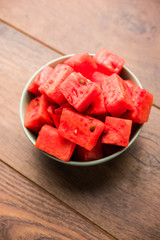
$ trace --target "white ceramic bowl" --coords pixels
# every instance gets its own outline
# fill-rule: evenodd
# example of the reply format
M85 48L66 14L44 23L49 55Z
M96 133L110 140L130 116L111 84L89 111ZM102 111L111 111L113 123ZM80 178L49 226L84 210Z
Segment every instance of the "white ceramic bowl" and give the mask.
M21 96L20 105L20 117L23 129L28 138L32 143L34 145L35 145L36 137L31 131L24 127L24 119L26 111L28 104L32 98L31 94L27 91L28 87L33 80L36 76L44 67L48 65L54 68L57 64L63 63L66 59L73 55L74 54L70 54L62 57L60 57L49 62L43 66L35 73L33 75L29 80L26 85ZM104 157L100 159L86 162L81 162L70 160L72 161L66 162L65 162L57 158L42 151L41 152L43 153L54 160L68 165L83 166L89 166L98 164L106 162L118 156L124 152L127 148L129 148L136 139L139 134L141 130L143 125L140 125L136 130L131 136L128 146L111 155ZM134 83L142 88L142 86L137 77L125 66L124 66L120 75L123 79L129 79ZM95 54L91 54L89 55L93 55Z

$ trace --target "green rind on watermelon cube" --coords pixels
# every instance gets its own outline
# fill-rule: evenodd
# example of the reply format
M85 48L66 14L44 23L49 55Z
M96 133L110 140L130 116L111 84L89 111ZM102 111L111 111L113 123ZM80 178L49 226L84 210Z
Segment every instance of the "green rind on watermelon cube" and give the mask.
M49 66L45 66L37 75L29 86L28 88L28 92L29 91L38 96L38 95L42 95L41 94L38 89L42 83L43 84L46 81L50 79L52 79L54 73L54 69L53 68Z
M71 67L64 64L58 64L55 68L53 77L45 82L39 87L39 91L43 94L48 98L50 102L56 103L59 105L65 104L66 100L60 90L60 86L63 81L73 72L73 69Z
M105 126L104 131L102 137L102 143L116 145L124 147L128 146L129 142L130 134L131 134L132 122L131 120L118 118L107 116L105 120Z
M46 124L46 125L43 126L40 131L36 141L35 146L36 147L49 154L61 160L66 162L69 161L72 155L76 145L72 142L69 141L58 134L58 130L52 126Z
M83 76L82 74L76 72L72 72L68 77L61 85L60 87L61 91L67 100L76 110L80 112L84 112L88 107L101 92L101 90L99 86Z
M36 133L38 133L41 128L44 124L53 124L53 122L47 110L49 104L45 96L41 95L31 100L27 107L27 108L24 121L24 126L32 131Z
M90 151L91 150L96 146L98 140L104 129L105 124L101 121L92 117L85 115L83 115L72 110L67 108L64 108L61 115L59 128L58 129L59 134L65 138L81 146Z

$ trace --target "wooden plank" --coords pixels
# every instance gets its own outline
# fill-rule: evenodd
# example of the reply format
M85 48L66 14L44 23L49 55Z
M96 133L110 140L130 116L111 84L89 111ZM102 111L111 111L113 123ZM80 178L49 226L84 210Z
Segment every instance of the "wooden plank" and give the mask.
M28 1L14 0L0 0L0 18L19 29L57 50L66 54L76 52L80 52L85 51L94 52L103 47L107 48L121 56L126 60L126 65L135 73L142 83L143 87L154 94L154 103L160 107L160 86L158 81L160 73L159 67L160 63L160 43L160 33L159 28L160 14L160 5L158 0L151 1L149 0L143 1L133 0L135 1L117 0L108 1L104 0L77 1L71 0L66 1L64 0L40 0L37 2L32 0Z
M1 116L3 120L0 124L1 133L0 138L0 158L5 162L54 195L104 229L119 239L125 239L132 240L136 239L147 240L153 239L158 240L160 233L160 177L159 156L160 148L159 139L160 135L159 126L160 111L153 107L149 121L144 127L139 137L130 149L120 157L114 160L99 166L82 168L67 166L57 163L41 154L37 149L35 149L26 137L21 126L18 112L20 96L25 83L28 72L30 73L31 69L37 68L42 54L49 50L2 24L1 29L0 44L1 48L0 53L0 59L2 67L0 70L0 102ZM32 52L29 48L33 48L36 52L37 60L33 62L32 67L29 60ZM23 53L19 58L19 44ZM8 44L7 39L12 39ZM13 63L14 56L16 60Z
M72 240L100 239L104 239L108 240L115 239L109 237L102 231L94 225L85 220L65 206L53 198L48 194L44 191L30 182L26 179L2 163L0 162L0 232L0 239L23 239L27 240L34 239L62 239L67 240L74 239Z

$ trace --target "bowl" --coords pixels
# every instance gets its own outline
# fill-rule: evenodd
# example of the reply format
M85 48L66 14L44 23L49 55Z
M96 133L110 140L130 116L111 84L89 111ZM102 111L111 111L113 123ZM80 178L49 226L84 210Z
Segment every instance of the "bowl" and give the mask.
M53 67L53 68L58 64L62 63L67 59L73 55L74 54L69 54L71 55L66 55L55 59L47 63L34 73L27 83L22 93L20 101L20 118L23 129L26 135L33 145L35 145L36 140L36 136L29 130L24 126L24 119L26 111L28 104L33 97L27 90L30 84L39 72L47 65ZM71 159L69 162L65 162L43 151L38 149L40 151L47 156L56 161L60 162L64 164L78 166L90 166L103 163L108 161L118 156L128 149L131 146L138 136L142 128L143 124L137 126L133 134L131 134L130 140L128 146L120 149L120 150L116 152L111 155L104 157L100 159L86 162L81 162L75 161ZM135 84L141 87L142 89L142 86L140 82L136 76L125 66L124 66L121 72L120 76L124 79L129 79ZM93 56L95 54L89 54Z

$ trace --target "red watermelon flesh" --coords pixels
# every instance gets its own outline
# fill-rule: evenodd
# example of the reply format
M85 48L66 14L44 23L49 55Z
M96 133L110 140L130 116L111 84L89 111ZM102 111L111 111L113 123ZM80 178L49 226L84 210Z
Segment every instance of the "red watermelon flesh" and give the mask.
M90 150L94 148L99 138L103 131L104 127L104 123L99 120L89 116L83 115L74 111L70 109L64 108L61 115L59 128L58 129L59 134L63 136L65 138L85 148L90 151Z
M75 70L73 71L80 72L84 77L85 75L85 77L90 79L90 78L95 70L96 70L97 66L94 60L93 61L93 57L91 56L86 52L82 53L79 53L72 56L64 62L66 64L70 66Z
M131 134L132 122L131 120L118 118L107 116L106 117L105 122L105 126L104 131L102 137L102 143L108 144L112 144L124 147L128 146L130 135Z
M129 80L126 80L125 82L129 89L131 94L134 108L132 111L129 111L123 115L121 116L124 118L130 119L134 121L133 122L141 124L148 121L149 116L151 108L153 101L153 95L144 89L142 89L134 84Z
M100 95L95 98L91 104L87 109L85 112L85 114L89 115L98 116L96 117L101 117L107 115L107 111L105 106L103 93L100 94Z
M56 127L57 128L58 128L60 123L60 119L63 108L72 108L72 107L67 101L66 103L55 109L52 115L54 123Z
M123 147L117 145L107 144L102 144L103 148L103 153L104 151L105 156L109 156L121 150L122 150Z
M131 94L132 96L132 92L135 86L138 86L136 85L130 80L124 80L124 81L128 87Z
M36 133L38 133L41 128L44 124L50 124L52 125L53 123L47 110L49 104L46 98L42 95L37 97L33 99L32 99L28 105L25 116L24 122L24 126L32 131Z
M76 160L77 161L90 161L99 159L103 158L102 144L101 141L98 140L97 144L96 145L93 149L89 151L86 149L82 147L77 145L74 153L74 157Z
M105 81L107 81L107 80L109 76L100 72L94 72L91 79L92 81L100 85L102 89L102 87Z
M57 104L51 104L53 105L49 105L47 109L48 112L50 116L54 123L54 110L59 107Z
M43 126L40 131L36 141L35 146L36 147L55 157L60 159L63 161L69 161L72 155L76 145L72 142L71 142L59 135L57 129L52 126L46 124L46 125Z
M124 64L125 64L125 61L120 57L104 48L99 51L98 51L94 57L94 59L98 66L97 71L110 75L114 73L115 73L119 74L122 69Z
M97 83L97 84L99 83L102 89L102 92L105 99L106 101L106 89L105 87L108 83L108 78L110 82L110 77L105 74L99 72L95 72L92 76L92 81ZM120 79L120 78L117 74L114 76L118 76L119 80L119 84L123 85L122 86L121 88L125 91L125 95L124 98L125 96L126 108L132 110L133 110L133 107L132 98L129 90L125 83L125 81L121 81L124 79ZM109 83L112 84L112 83L113 82ZM114 85L114 80L113 83ZM107 106L106 107L107 109ZM107 114L107 111L106 112ZM118 115L119 117L119 114Z
M46 82L39 87L39 91L43 94L48 98L50 102L56 103L59 105L65 104L66 100L60 90L60 86L63 81L73 72L73 68L64 64L58 64L55 68L53 77L51 77L53 78L46 81Z
M51 67L49 66L47 66L43 68L37 75L29 86L28 88L28 92L29 91L38 96L39 95L41 94L38 89L39 88L41 84L50 79L52 79L54 71L55 70Z
M120 76L116 74L112 74L111 76L107 78L107 81L103 82L103 92L105 104L107 110L111 115L115 117L119 117L129 109L133 109L133 105L131 96L127 87L125 86L124 81Z
M69 75L69 76L61 85L60 87L61 91L67 100L77 111L84 112L88 107L101 92L101 90L99 86L83 76L82 74L75 72L74 72Z

